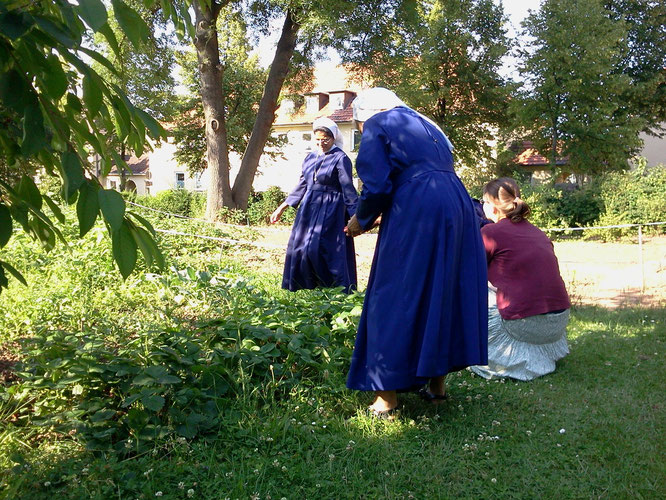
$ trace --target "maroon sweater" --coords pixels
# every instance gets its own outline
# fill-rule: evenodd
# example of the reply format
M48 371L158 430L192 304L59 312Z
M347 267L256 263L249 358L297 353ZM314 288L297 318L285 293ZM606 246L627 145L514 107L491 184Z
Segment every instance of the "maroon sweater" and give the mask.
M497 306L502 319L517 319L566 309L571 306L564 283L560 275L558 263L552 243L546 234L526 220L517 223L505 218L496 223L484 225L481 229L488 262L488 279L497 289Z

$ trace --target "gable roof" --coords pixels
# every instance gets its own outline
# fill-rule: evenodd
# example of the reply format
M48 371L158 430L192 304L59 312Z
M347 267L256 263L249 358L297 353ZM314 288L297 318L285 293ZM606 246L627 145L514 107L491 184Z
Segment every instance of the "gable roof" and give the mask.
M318 65L314 71L314 85L312 91L305 93L305 96L320 95L320 103L326 103L315 111L308 111L307 106L303 105L294 110L287 105L288 100L283 100L280 106L276 111L275 127L294 125L309 125L318 117L328 117L337 123L346 122L351 122L353 118L352 103L357 93L367 86L354 80L344 66L329 63ZM332 109L329 96L345 92L344 104L342 109Z
M150 167L149 162L149 158L148 153L144 153L142 156L137 158L135 155L125 155L124 158L129 167L131 171L131 175L145 175ZM108 175L111 176L120 176L119 172L117 168L114 164L111 170Z

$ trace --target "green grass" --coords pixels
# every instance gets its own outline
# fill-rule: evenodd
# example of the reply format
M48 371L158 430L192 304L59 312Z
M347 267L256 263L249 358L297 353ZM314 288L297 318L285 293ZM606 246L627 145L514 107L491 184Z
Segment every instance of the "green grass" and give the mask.
M345 299L335 294L287 293L278 289L280 277L270 274L247 276L224 289L167 278L162 285L136 277L123 284L108 267L109 256L88 240L71 256L43 257L33 247L14 246L15 261L45 259L43 265L30 267L31 288L14 287L0 298L0 325L5 349L15 349L14 341L21 341L20 357L36 356L31 339L55 331L92 331L117 343L166 327L201 336L207 333L195 321L246 316L291 336L301 328L320 328L322 335L343 349L330 363L318 360L280 385L266 373L243 374L242 383L218 405L220 422L212 431L187 440L172 432L131 454L86 449L84 440L65 426L39 425L30 409L39 401L56 398L13 380L0 393L0 495L11 499L155 498L160 491L163 498L247 499L430 498L511 499L666 498L664 355L666 313L664 309L622 309L613 311L592 307L575 308L569 330L571 352L552 374L532 382L486 381L465 371L448 376L449 400L435 407L410 394L401 395L402 411L395 421L377 421L362 415L372 396L343 388L353 334L354 315L339 312L359 303L360 297ZM209 270L231 269L241 277L244 254L222 258L218 248L201 247L195 256L179 247L170 252L172 265L196 265ZM86 263L91 254L97 255L84 271L67 259ZM76 399L63 390L57 396L73 403ZM24 387L23 398L11 393L12 388ZM51 300L56 296L60 300L54 312ZM39 287L34 281L52 277ZM257 316L267 308L266 319Z

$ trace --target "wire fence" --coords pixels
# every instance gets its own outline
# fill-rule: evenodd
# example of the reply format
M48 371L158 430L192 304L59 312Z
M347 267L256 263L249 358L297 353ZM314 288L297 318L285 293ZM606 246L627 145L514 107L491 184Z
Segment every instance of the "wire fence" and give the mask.
M557 241L555 245L563 276L569 287L577 289L586 288L581 294L588 296L598 296L602 302L610 300L619 300L630 292L644 294L647 288L654 290L658 301L665 295L660 291L666 287L666 245L659 239L655 245L651 245L646 259L645 242L643 228L666 225L666 221L644 223L543 229L546 232L558 232L636 228L638 236L637 250L631 255L631 245L614 243L575 242ZM283 233L277 236L281 243L272 243L247 239L205 235L155 227L156 231L164 234L197 238L215 241L228 245L244 245L273 251L286 249L286 238L291 228L286 227L261 227L260 232L268 231L274 234ZM256 231L256 227L210 221L176 214L129 202L133 206L164 216L204 223L219 229L228 228ZM365 233L357 243L357 256L369 260L373 255L375 234Z

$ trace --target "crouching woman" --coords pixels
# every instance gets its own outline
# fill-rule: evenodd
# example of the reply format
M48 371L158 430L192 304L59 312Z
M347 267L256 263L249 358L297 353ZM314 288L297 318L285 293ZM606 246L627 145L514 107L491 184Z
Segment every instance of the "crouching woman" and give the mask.
M488 365L471 367L473 372L486 378L507 377L522 380L529 380L555 371L555 362L568 354L566 330L569 319L570 302L559 268L552 243L545 233L526 220L531 208L520 198L520 191L515 179L501 178L489 182L483 189L483 207L486 217L495 223L482 226L481 231L488 263L489 295L489 310Z

